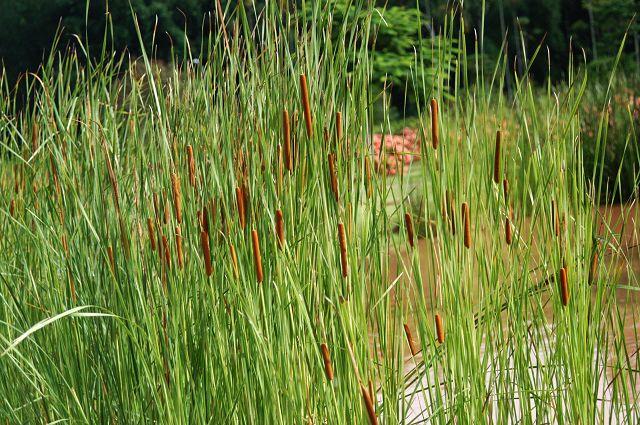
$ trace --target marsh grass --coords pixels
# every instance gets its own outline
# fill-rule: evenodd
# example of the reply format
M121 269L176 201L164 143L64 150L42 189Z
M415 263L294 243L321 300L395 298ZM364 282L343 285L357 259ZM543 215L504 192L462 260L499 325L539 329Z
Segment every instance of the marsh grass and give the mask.
M0 418L7 422L324 423L408 423L416 399L422 407L412 420L435 422L598 422L611 418L638 418L637 334L625 341L625 316L615 295L623 271L631 267L614 227L601 226L597 206L608 199L601 189L602 154L590 175L583 168L580 104L589 79L572 65L566 90L555 92L550 84L542 98L526 76L516 76L514 98L505 98L503 83L508 61L501 57L493 75L468 83L465 49L451 53L441 39L463 38L456 13L448 17L439 37L426 40L444 60L434 79L424 73L419 56L412 77L417 104L430 104L419 116L422 153L408 175L391 178L372 171L371 134L392 127L374 128L372 105L387 94L370 92L371 54L365 41L374 38L370 9L354 1L357 19L341 24L337 39L324 32L332 18L332 2L302 3L305 13L268 3L251 27L244 4L226 11L218 1L215 16L218 30L206 37L198 66L187 56L161 73L147 53L136 61L125 56L86 61L83 46L49 59L36 74L25 75L21 82L34 103L20 112L5 79L1 98L0 241ZM559 289L560 270L566 270L570 301L563 304ZM598 131L596 153L606 147L606 133ZM638 291L637 279L628 273L627 292ZM602 403L601 383L607 383L609 401ZM391 257L407 253L393 271ZM635 226L632 216L623 215L624 226ZM409 249L426 241L429 250ZM601 254L594 268L593 253Z

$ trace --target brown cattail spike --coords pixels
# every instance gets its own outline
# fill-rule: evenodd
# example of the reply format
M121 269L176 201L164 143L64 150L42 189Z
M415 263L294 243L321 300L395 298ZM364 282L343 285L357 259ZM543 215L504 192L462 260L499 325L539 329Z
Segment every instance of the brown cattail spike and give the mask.
M568 306L569 296L567 278L567 272L565 267L560 268L561 301L563 306Z
M184 261L183 252L182 235L180 226L176 226L176 243L177 257L179 270L183 268Z
M232 243L229 245L230 249L230 253L232 261L232 264L234 275L236 279L239 277L238 262L236 253L234 245Z
M288 111L285 108L283 111L283 129L284 143L283 147L284 153L284 159L285 167L290 173L293 169L292 155L291 148L291 139L290 120Z
M509 192L509 188L508 179L505 177L503 180L503 188L505 204L508 204Z
M377 425L378 421L376 415L375 410L371 396L365 386L361 384L360 387L368 417L371 425Z
M442 320L440 315L436 313L435 317L436 331L438 343L440 344L444 343L444 330Z
M302 74L300 76L300 84L302 99L304 114L306 128L308 137L313 138L312 119L309 100L309 95L308 91L306 75Z
M195 188L196 184L195 165L195 161L193 151L193 149L191 145L187 145L186 149L187 151L188 161L189 177L190 183L193 188Z
M438 104L436 99L432 97L431 102L431 122L432 142L433 149L437 149L439 144L438 127Z
M112 272L115 273L115 261L113 249L111 245L110 244L107 248L107 251L109 262L110 267Z
M493 176L493 180L496 184L500 184L500 169L501 147L501 132L499 129L496 133L495 149L494 158Z
M245 208L244 199L244 195L242 190L240 187L236 187L236 199L240 224L243 229L245 228L246 224Z
M419 350L418 349L414 340L410 329L408 325L404 323L403 327L404 326L405 333L408 343L412 356L416 356Z
M408 241L411 248L415 247L414 246L414 232L412 220L411 216L409 213L405 213L405 222L407 233Z
M204 258L206 275L211 277L212 272L212 268L210 252L209 237L208 233L204 229L201 233L201 250L202 248Z
M323 342L320 347L321 347L321 351L323 359L325 372L326 376L329 381L332 381L334 376L333 370L331 362L330 355L327 345Z
M11 198L9 208L9 212L11 216L11 217L15 217L15 200Z
M505 240L507 245L510 245L512 241L512 232L510 218L506 216L505 223Z
M338 234L339 238L340 254L342 274L343 277L346 278L348 273L347 256L346 238L345 231L343 223L338 223Z
M256 229L252 229L252 237L253 251L254 261L256 276L258 283L263 283L263 275L262 262L259 243L259 239L258 234Z
M162 239L163 251L165 264L167 268L171 268L170 253L169 245L167 237L163 234Z
M147 218L147 225L150 242L151 246L151 250L154 251L156 250L156 242L155 237L154 226L153 222L151 218Z
M336 114L336 135L337 141L343 140L342 139L343 134L342 121L342 113L338 111Z
M182 209L181 196L180 181L178 176L176 173L172 173L171 177L173 198L174 204L174 209L177 222L180 223L182 222Z
M464 230L464 244L467 249L470 248L471 244L470 220L469 213L469 208L467 203L462 203L462 210Z
M283 215L281 210L276 210L275 216L276 224L275 222L275 227L278 243L279 248L283 248L284 246L285 239L284 238L284 228Z

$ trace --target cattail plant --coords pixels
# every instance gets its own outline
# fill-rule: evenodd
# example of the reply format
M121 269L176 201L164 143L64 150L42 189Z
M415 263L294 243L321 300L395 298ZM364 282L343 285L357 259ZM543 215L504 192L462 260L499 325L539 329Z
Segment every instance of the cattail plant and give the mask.
M510 245L512 241L512 232L510 218L506 216L505 223L505 240L507 245Z
M206 231L202 230L200 235L201 247L203 253L205 265L205 271L207 276L211 276L212 272L212 266L210 253L209 236Z
M469 210L468 205L466 202L462 204L462 211L464 231L464 244L467 249L469 249L471 245L470 219L469 214Z
M290 119L288 111L285 108L283 111L283 128L284 144L283 144L285 168L291 173L293 169L292 153L291 148L291 138Z
M236 200L238 212L239 222L243 230L246 225L245 200L243 191L241 187L236 187Z
M175 214L177 222L180 223L182 222L182 209L181 194L180 181L178 175L174 172L171 176L172 190Z
M408 325L406 323L402 326L404 326L405 333L411 353L414 358L418 353L419 351L414 340L410 329Z
M342 140L343 132L342 114L339 110L337 113L336 111L336 138L339 143Z
M444 342L444 330L442 320L440 315L439 314L435 314L435 318L436 330L437 340L439 344L443 344Z
M189 178L190 183L193 188L197 187L196 186L195 162L193 151L193 149L191 145L187 145L186 149L187 151L188 162Z
M312 120L307 83L307 79L305 74L300 74L300 84L302 99L304 114L305 123L308 137L313 138Z
M331 189L334 196L336 202L339 202L339 192L337 178L337 174L335 164L335 154L329 153L328 158L330 178Z
M493 176L493 180L496 184L500 184L500 170L501 148L501 132L499 129L496 133L495 148L494 157Z
M234 276L237 279L239 277L239 273L237 256L235 248L232 242L229 245L231 258Z
M438 127L438 104L436 99L432 98L430 103L431 105L431 123L432 143L433 149L437 149L439 144Z
M414 246L414 232L412 220L411 216L409 213L405 213L405 224L407 232L408 241L411 248L415 247Z
M15 199L11 198L13 199L10 200L9 211L11 217L15 217Z
M372 399L367 389L364 385L360 384L361 391L365 405L366 410L371 425L377 425L378 423L377 417L375 411Z
M334 377L333 367L332 366L329 349L325 343L322 343L320 347L323 359L325 372L328 381L332 381Z
M347 253L346 238L345 231L343 223L338 223L338 233L340 250L340 254L342 274L343 277L346 278L348 273L347 257Z
M171 267L170 249L167 237L164 234L162 237L163 254L164 256L164 262L167 268L170 269Z
M178 268L181 269L183 268L184 260L183 253L183 249L182 234L180 226L176 226L176 248L177 254Z
M147 218L147 226L149 237L152 252L156 250L156 242L154 228L153 220L151 218Z
M115 261L113 249L111 245L110 244L107 248L107 252L109 261L109 263L112 273L115 273Z
M508 201L509 196L509 188L508 179L505 177L503 180L503 189L505 205L506 203L508 206L509 200Z
M259 239L258 234L256 229L252 229L252 237L253 253L256 277L259 284L263 282L263 275L262 262L259 243Z
M569 300L569 296L567 278L567 274L566 267L562 267L560 270L560 281L561 299L562 305L566 307L568 304Z
M283 249L285 240L284 237L284 228L283 215L282 210L278 209L275 214L275 229L279 248Z
M158 222L159 222L160 218L160 207L158 194L155 192L153 192L152 196L154 209L155 217Z

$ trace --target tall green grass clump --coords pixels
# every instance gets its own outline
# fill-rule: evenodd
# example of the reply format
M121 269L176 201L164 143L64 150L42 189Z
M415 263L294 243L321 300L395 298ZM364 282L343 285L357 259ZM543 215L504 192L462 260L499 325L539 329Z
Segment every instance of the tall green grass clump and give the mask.
M438 34L417 41L432 48L416 50L411 80L419 113L420 151L408 174L390 178L375 169L370 136L391 129L388 110L381 126L373 107L389 95L372 89L375 38L385 12L361 1L349 3L351 19L335 23L332 2L303 2L285 9L275 2L224 9L219 1L211 14L216 30L206 36L201 52L190 52L164 67L146 53L138 59L108 54L94 61L82 45L50 57L38 71L20 80L31 102L20 110L14 90L2 81L0 136L0 418L3 423L363 423L536 422L581 423L638 419L638 334L627 329L638 318L631 299L639 289L632 265L634 250L623 236L638 217L632 206L625 206L618 222L604 219L597 206L609 199L602 185L602 154L587 171L582 154L581 102L589 80L583 70L570 68L566 91L558 92L549 84L542 100L525 74L515 79L515 96L506 98L503 83L510 62L502 56L492 75L468 76L464 22L455 10ZM598 131L599 150L606 148L606 132Z

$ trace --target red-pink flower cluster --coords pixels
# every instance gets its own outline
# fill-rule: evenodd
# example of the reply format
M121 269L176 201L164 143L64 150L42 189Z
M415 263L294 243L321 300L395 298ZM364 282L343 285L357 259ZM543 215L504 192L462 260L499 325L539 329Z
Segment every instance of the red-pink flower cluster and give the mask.
M373 134L373 150L376 169L380 173L385 172L389 175L401 174L407 170L412 162L419 160L420 156L420 143L417 130L409 128L404 128L402 134L396 135L391 135Z

